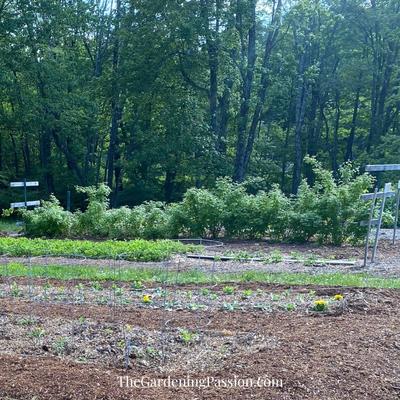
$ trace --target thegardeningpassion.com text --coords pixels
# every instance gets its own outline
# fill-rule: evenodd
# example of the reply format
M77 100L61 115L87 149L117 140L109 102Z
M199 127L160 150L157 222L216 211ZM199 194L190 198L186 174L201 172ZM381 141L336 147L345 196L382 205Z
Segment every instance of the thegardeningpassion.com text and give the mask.
M209 376L202 378L193 378L188 375L182 378L176 378L169 376L162 378L153 378L146 376L139 377L121 376L118 379L119 386L122 388L134 389L135 388L218 388L224 389L235 388L283 388L283 380L267 377L248 377L244 378L236 375L229 377L217 377Z

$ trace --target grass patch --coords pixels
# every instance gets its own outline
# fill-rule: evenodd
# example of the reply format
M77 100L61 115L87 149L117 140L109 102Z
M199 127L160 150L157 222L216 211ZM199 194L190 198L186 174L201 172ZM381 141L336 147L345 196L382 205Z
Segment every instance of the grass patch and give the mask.
M16 238L6 238L0 238L0 254L12 256L65 256L69 257L80 256L84 256L88 258L114 258L122 254L124 259L134 261L159 261L167 259L174 253L185 253L189 251L193 251L197 246L185 245L177 241L166 240L152 241L141 240L123 241L106 241L96 242L85 240L64 240Z
M383 278L371 276L367 274L346 274L338 273L310 275L303 273L274 273L260 272L226 273L217 274L213 276L197 270L180 271L178 275L174 273L167 274L165 270L153 268L123 268L115 271L111 268L101 268L93 266L64 266L56 265L44 266L34 265L29 268L21 263L11 263L0 266L0 276L48 278L63 280L81 279L94 281L99 280L111 280L131 282L137 281L148 282L162 282L166 280L168 283L187 284L237 283L254 282L289 285L308 285L377 288L400 289L400 278Z
M0 218L0 232L18 232L22 230L22 228L17 226L15 220Z

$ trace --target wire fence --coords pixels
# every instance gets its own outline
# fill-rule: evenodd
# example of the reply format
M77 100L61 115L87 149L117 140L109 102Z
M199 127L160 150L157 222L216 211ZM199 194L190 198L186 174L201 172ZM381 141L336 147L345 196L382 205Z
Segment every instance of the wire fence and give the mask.
M162 368L166 365L170 356L171 344L181 332L171 311L184 310L193 314L191 329L200 335L210 322L210 318L205 319L202 312L206 306L193 299L197 296L193 293L201 282L197 278L206 274L210 283L214 283L218 266L217 255L221 251L222 243L216 241L201 239L180 240L186 244L202 245L206 253L213 256L213 262L204 261L200 254L189 259L186 255L175 254L170 260L145 263L129 261L125 254L119 254L110 259L89 258L78 254L66 257L55 257L50 255L13 257L7 254L0 256L0 298L8 299L10 307L16 307L23 302L28 315L37 315L38 308L48 308L49 316L55 306L73 306L82 312L82 316L89 307L100 307L108 315L110 323L117 325L119 330L114 340L115 356L114 363L127 369L131 367L137 347L137 333L134 329L134 318L141 315L137 310L154 314L159 324L156 337L146 349L152 348ZM83 327L83 316L78 328L75 324L68 335L68 344L73 347L77 334ZM186 290L182 291L182 285L185 281L181 276L189 273L191 283ZM132 325L126 322L132 315ZM190 340L183 336L183 340Z
M310 312L316 294L291 294L289 289L277 294L266 292L243 280L239 286L220 275L227 270L223 259L227 257L221 242L199 239L190 239L182 242L203 245L202 253L175 254L170 259L158 262L131 262L125 254L116 255L109 259L90 258L75 254L71 257L38 256L11 257L7 255L0 256L0 299L10 312L11 317L0 315L0 324L10 318L20 318L24 315L39 316L39 323L52 332L53 350L56 354L65 354L70 350L78 360L107 360L115 367L127 369L143 365L147 368L151 365L163 372L169 371L174 362L179 364L183 353L187 354L186 362L194 362L211 357L220 357L223 353L213 350L213 339L221 349L225 348L226 332L221 333L221 342L215 336L216 318L222 315L215 310L230 312L240 311L271 312L278 310L289 312L298 309ZM234 257L228 256L234 270L240 268L245 271L256 269L257 257L247 257L245 253ZM34 328L29 326L29 336L35 343L36 348L49 349L44 334L45 328ZM211 346L198 348L199 352L186 350L208 340ZM51 326L58 317L57 327ZM24 326L28 321L21 321Z

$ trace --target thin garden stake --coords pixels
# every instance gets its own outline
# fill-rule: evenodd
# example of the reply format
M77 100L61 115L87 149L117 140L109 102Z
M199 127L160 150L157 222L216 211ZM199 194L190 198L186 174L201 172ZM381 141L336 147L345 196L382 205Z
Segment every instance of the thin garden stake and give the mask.
M381 206L379 212L377 227L376 228L375 239L371 260L371 262L374 262L375 257L378 244L380 231L383 215L386 197L388 197L388 195L391 189L391 185L390 183L386 183L384 187L383 196L381 202Z
M364 262L363 266L366 267L367 263L369 244L369 239L372 225L372 221L374 213L376 202L378 190L376 186L374 192L371 204L367 231L365 248L364 257Z
M395 244L396 235L398 220L399 211L400 197L400 181L398 181L396 193L395 210L395 217L393 233L393 238L392 243Z

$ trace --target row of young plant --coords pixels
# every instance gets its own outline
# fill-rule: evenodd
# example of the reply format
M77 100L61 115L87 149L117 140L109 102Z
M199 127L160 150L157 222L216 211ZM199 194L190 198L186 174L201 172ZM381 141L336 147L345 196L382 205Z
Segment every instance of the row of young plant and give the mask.
M0 237L0 254L14 257L25 256L55 256L78 257L113 259L121 259L133 261L160 261L169 259L172 254L190 252L198 247L191 245L185 245L177 241L166 240L150 241L140 239L129 241L97 241L97 242L86 240L65 240L33 238L34 239L24 238Z
M328 309L329 305L344 300L344 296L338 293L331 297L318 298L315 291L311 289L306 293L296 293L288 289L281 292L269 292L260 288L256 290L248 289L240 290L236 287L228 285L220 289L204 287L197 290L188 290L176 288L164 288L160 287L146 288L142 281L134 281L130 286L124 285L104 285L97 280L85 285L81 282L75 285L61 286L53 286L48 282L43 285L19 285L16 281L6 284L0 285L0 297L28 298L32 301L42 301L67 303L129 306L160 308L165 308L169 310L180 310L184 309L192 311L217 309L226 311L247 310L275 311L280 310L292 311L297 310L307 310L311 307L315 311L324 311Z
M268 192L261 191L255 194L247 194L245 185L234 183L228 179L219 179L213 189L193 188L187 191L182 201L178 203L168 204L152 201L132 208L124 207L110 210L108 198L111 190L103 184L98 187L79 187L78 191L86 193L88 197L88 205L86 210L72 213L64 210L54 196L33 211L23 211L23 217L26 224L26 232L29 236L62 237L89 237L94 238L129 239L139 238L150 239L181 237L218 237L255 238L268 237L272 239L299 242L305 242L314 239L324 243L340 244L346 241L357 241L365 234L358 222L366 216L366 205L359 200L359 196L370 188L374 179L368 174L358 175L356 170L350 165L345 165L341 168L338 179L334 179L331 172L323 169L315 159L310 158L306 161L312 165L315 179L313 186L303 181L296 196L287 196L276 187Z

